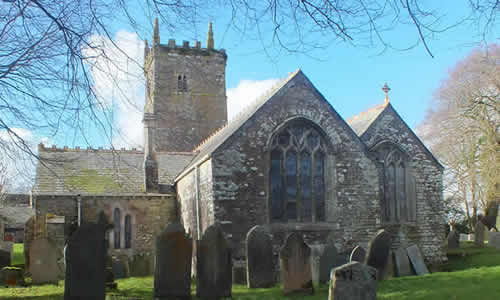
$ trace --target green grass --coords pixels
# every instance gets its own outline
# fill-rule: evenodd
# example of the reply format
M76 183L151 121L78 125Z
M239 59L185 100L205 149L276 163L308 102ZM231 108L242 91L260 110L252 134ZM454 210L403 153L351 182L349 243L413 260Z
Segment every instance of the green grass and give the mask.
M11 265L24 265L24 244L20 243L16 243L13 247L13 251Z
M475 248L468 242L464 248L455 250L449 252L449 263L442 268L453 272L437 272L429 275L395 278L377 283L377 300L411 300L416 299L435 300L450 299L455 300L498 299L500 294L500 251L492 248ZM233 285L233 299L242 300L292 299L325 300L328 296L328 285L316 286L314 295L295 295L284 297L279 286L268 289L248 289L242 285ZM58 286L50 285L33 286L26 288L0 288L0 299L16 300L21 299L44 300L63 300L64 281L60 281ZM153 299L153 277L137 277L117 280L119 290L112 293L118 296L127 296L131 298ZM196 288L193 284L191 294L195 295ZM118 297L114 299L124 300L128 298Z

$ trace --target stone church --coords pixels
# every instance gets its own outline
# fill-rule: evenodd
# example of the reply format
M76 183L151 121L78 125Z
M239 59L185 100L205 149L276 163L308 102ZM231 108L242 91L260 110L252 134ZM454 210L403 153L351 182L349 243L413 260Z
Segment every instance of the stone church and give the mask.
M211 24L205 49L200 43L176 45L175 39L161 45L158 27L156 22L151 47L145 42L146 103L144 110L144 149L85 149L39 145L39 154L43 163L39 163L33 193L34 204L39 216L52 215L64 216L66 223L95 221L102 210L114 225L108 236L112 253L123 255L133 260L138 256L149 256L154 250L154 237L170 222L178 220L195 240L200 239L205 229L215 222L220 223L232 248L233 260L245 261L245 236L253 225L263 225L271 232L276 251L290 231L300 232L309 244L324 244L328 235L334 236L339 252L348 251L359 244L365 247L378 230L384 227L393 237L393 248L413 244L418 245L428 263L439 263L445 259L442 243L444 238L442 184L443 167L408 126L389 102L385 85L386 97L384 103L345 121L301 70L295 71L228 123L227 114L225 71L227 55L223 49L215 49ZM60 244L64 244L64 231L52 236Z

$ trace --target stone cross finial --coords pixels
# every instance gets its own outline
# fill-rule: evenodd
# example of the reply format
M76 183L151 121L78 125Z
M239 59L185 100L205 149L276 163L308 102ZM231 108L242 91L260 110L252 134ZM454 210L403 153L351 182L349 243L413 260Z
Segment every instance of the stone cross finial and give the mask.
M391 90L387 84L386 82L382 88L383 92L384 90L385 96L385 102L389 102L388 92Z
M155 18L154 28L152 42L153 46L161 44L160 43L160 38L159 29L158 18Z
M214 43L212 27L212 23L210 21L209 24L208 34L207 41L207 49L214 49Z

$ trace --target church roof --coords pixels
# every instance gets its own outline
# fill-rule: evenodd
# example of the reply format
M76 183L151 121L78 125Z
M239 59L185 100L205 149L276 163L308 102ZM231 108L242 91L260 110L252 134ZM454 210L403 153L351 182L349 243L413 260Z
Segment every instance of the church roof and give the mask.
M281 89L294 78L299 74L302 74L302 70L298 69L292 73L285 79L274 86L242 111L223 127L216 131L193 150L197 154L184 171L188 170L201 160L208 156L227 140L232 135L249 119L267 102ZM177 177L183 176L181 172Z
M157 157L159 173L159 184L173 185L175 181L176 176L183 171L188 164L192 161L196 154L192 152L161 152L157 153Z
M389 102L384 100L384 104L378 105L351 118L347 119L347 122L359 137L370 127L377 118L384 110L388 106Z

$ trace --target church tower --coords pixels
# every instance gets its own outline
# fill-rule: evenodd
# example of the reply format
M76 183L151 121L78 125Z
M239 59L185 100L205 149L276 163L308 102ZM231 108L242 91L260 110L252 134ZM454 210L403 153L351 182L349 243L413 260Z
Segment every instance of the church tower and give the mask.
M175 40L169 40L167 44L161 44L158 23L156 18L151 48L145 43L145 54L144 67L146 78L146 102L144 112L145 146L146 160L148 155L153 156L155 152L190 152L213 132L227 123L227 112L225 82L225 71L227 56L224 50L215 50L211 22L209 28L206 48L201 48L201 44L198 40L194 46L190 46L188 41L184 41L182 45L176 45Z

